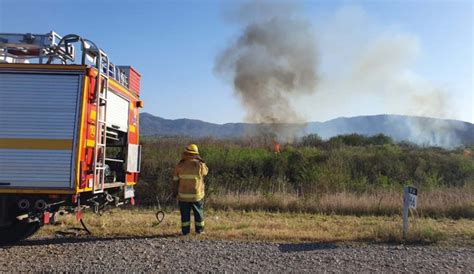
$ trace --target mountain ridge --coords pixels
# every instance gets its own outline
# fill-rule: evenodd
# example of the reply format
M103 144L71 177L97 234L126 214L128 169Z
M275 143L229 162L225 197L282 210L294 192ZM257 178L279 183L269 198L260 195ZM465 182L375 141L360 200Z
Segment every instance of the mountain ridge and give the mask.
M380 133L387 135L398 141L408 141L420 144L449 147L463 145L474 144L474 124L457 120L401 115L381 114L349 117L339 117L323 122L311 122L299 124L282 124L277 126L286 129L293 129L298 128L298 137L310 134L317 134L325 139L338 135L355 133L365 135L374 135ZM212 137L221 139L238 138L250 135L256 135L269 130L269 124L236 123L217 124L195 119L182 118L178 119L167 119L144 112L140 114L141 136L177 136L200 137Z

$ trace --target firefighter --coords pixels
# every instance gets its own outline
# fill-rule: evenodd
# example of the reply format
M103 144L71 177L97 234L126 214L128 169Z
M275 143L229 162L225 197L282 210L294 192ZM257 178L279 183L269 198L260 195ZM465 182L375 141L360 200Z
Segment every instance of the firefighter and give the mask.
M208 173L208 167L200 156L197 145L193 144L189 144L183 153L181 161L177 165L173 174L173 182L172 187L173 195L178 199L181 216L182 235L189 235L191 226L190 219L191 211L193 211L194 217L195 229L196 233L200 234L204 232L204 210L203 203L205 186L204 183L204 178Z

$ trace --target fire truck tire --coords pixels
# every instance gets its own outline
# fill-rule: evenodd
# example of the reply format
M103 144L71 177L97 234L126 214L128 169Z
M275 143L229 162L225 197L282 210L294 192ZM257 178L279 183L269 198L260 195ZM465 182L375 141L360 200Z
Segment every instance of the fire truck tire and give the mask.
M9 226L0 228L0 245L5 245L14 243L25 239L31 236L39 230L41 226L39 222L30 223L22 222L15 222Z

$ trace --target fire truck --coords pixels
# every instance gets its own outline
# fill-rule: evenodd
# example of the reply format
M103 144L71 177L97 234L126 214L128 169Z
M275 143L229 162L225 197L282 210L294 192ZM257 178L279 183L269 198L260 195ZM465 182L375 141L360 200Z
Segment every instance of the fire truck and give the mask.
M0 244L15 242L31 236L43 225L55 221L60 214L71 213L81 220L83 210L90 209L98 212L106 208L134 203L134 186L137 182L140 169L141 148L139 144L139 108L144 107L140 97L140 75L133 67L113 65L107 54L93 42L73 33L62 37L54 32L44 34L0 33Z

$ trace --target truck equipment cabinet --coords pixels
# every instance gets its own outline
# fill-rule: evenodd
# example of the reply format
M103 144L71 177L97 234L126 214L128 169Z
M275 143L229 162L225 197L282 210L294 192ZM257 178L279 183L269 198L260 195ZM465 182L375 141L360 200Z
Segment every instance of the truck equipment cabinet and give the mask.
M34 234L40 227L56 217L59 212L75 213L80 220L83 209L90 208L97 212L108 205L117 206L127 203L134 204L134 186L137 182L140 170L139 109L144 104L140 99L140 75L130 66L115 66L104 51L91 41L74 34L62 37L54 32L44 34L24 34L0 33L0 244L15 242Z

